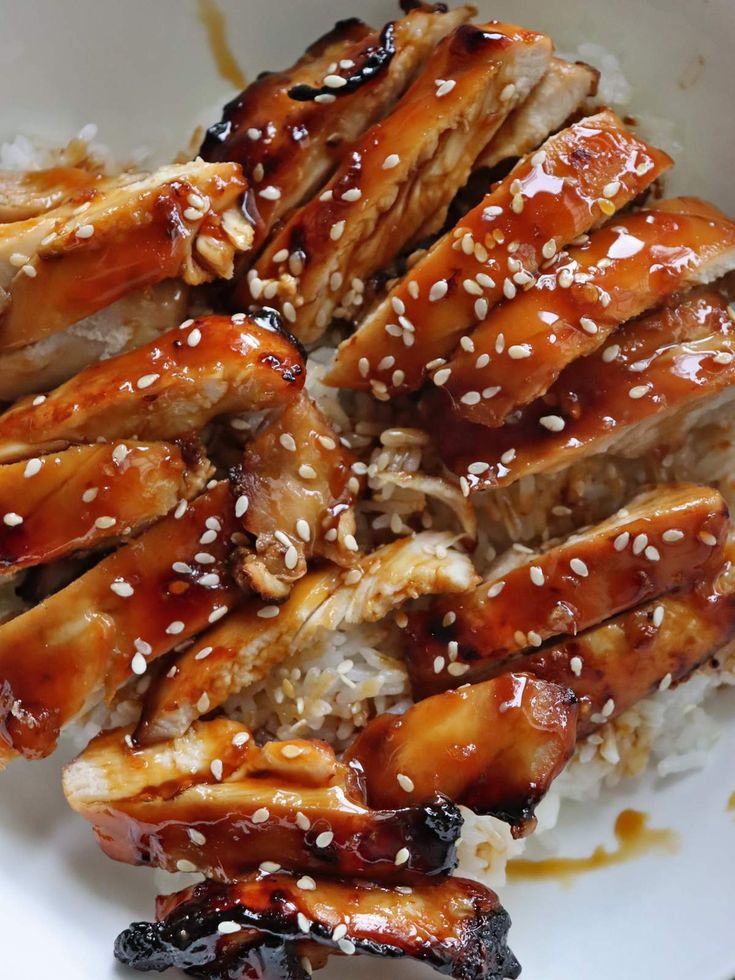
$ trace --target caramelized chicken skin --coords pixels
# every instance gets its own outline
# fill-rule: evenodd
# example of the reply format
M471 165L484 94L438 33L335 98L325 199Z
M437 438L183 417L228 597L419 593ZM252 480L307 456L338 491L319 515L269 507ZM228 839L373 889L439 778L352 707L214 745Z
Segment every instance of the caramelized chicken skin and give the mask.
M571 63L555 57L551 62L548 70L526 100L513 111L478 159L474 167L492 168L503 162L532 152L551 134L561 127L583 104L588 97L596 94L599 77L599 72L590 65L580 62Z
M252 231L236 204L246 185L236 164L195 162L163 168L149 175L127 174L106 181L83 196L82 211L70 203L26 222L0 225L0 286L4 291L0 308L0 349L7 350L38 341L113 303L130 290L179 276L192 285L232 275L235 254L251 247Z
M252 976L268 980L307 980L313 966L321 966L329 954L365 954L393 959L407 957L457 980L504 980L517 977L521 969L506 943L510 920L494 893L479 883L455 877L436 884L426 883L409 889L390 888L372 883L319 879L313 889L300 887L296 877L284 873L254 874L227 885L208 882L158 900L157 923L134 923L116 939L115 957L136 969L161 971L172 965L211 980Z
M499 665L507 664L519 652L558 634L574 634L653 597L690 584L720 565L729 521L725 501L716 490L688 485L668 485L641 494L609 520L571 536L565 542L528 558L458 599L436 601L432 609L412 615L408 629L412 641L406 654L414 695L418 697L497 673Z
M400 803L396 808L373 810L368 805L356 771L338 761L328 744L300 739L257 746L248 728L223 718L209 722L196 722L182 737L150 748L139 748L131 738L132 728L100 734L64 771L64 790L69 804L92 824L103 851L115 860L176 870L196 870L225 881L274 861L294 872L364 877L382 881L411 881L451 870L456 863L455 848L463 822L455 805L437 795L422 804Z
M14 573L21 569L112 543L139 531L174 508L181 499L190 499L202 490L214 470L197 445L180 447L165 443L120 442L76 447L58 453L0 466L0 575Z
M361 306L363 284L406 246L441 227L454 193L464 184L476 157L511 109L525 97L547 68L552 50L549 38L509 25L494 23L483 26L463 25L440 44L415 82L390 115L370 129L353 146L324 191L296 213L270 243L243 283L251 302L263 298L279 307L301 341L311 343L323 333L333 315L350 315ZM294 252L300 256L295 270L289 261Z
M136 737L144 744L182 734L193 720L224 703L228 697L260 681L287 658L314 646L323 630L335 630L345 624L379 621L407 600L434 593L463 593L478 581L470 558L450 548L454 537L448 533L425 532L412 538L402 538L359 558L348 572L333 565L312 571L295 584L287 601L281 606L267 606L259 599L250 599L219 624L199 637L196 643L180 655L171 671L155 679L145 698L143 714Z
M714 292L707 292L622 327L602 350L571 363L542 398L530 403L516 419L497 429L449 417L438 430L439 451L444 461L465 478L471 492L509 485L528 475L559 470L587 456L611 451L621 456L642 456L647 450L669 451L683 440L689 430L687 420L731 401L735 376L735 328L726 299Z
M75 581L29 611L0 626L0 766L18 753L34 759L52 753L60 730L106 696L109 700L123 683L146 670L149 663L220 618L239 600L239 591L226 570L231 535L237 527L228 485L220 483L187 506L183 501L172 514L99 563ZM115 519L108 515L96 520L106 526Z
M231 160L241 164L250 186L247 208L256 220L256 248L260 246L277 223L316 192L341 161L347 147L393 106L438 42L473 13L472 7L462 6L449 11L442 4L417 4L405 17L377 31L355 18L344 20L307 49L306 53L288 70L263 74L225 107L221 121L210 127L200 152L206 160ZM327 77L334 87L324 86Z
M474 326L486 319L491 309L523 284L532 283L534 272L561 248L608 218L598 202L617 210L639 195L672 163L669 158L626 130L616 114L606 111L587 118L551 137L540 150L523 160L420 259L339 349L327 382L340 386L374 391L378 397L420 387L428 369L436 370L435 383L440 386L446 379L445 358ZM411 344L406 343L398 313L410 324ZM615 189L610 198L602 198L604 189ZM461 343L470 351L471 337Z
M382 714L370 722L347 751L345 760L359 765L364 774L369 802L379 807L416 806L433 798L438 792L478 813L491 814L512 824L514 836L522 836L535 828L534 809L574 753L576 739L577 701L567 686L546 683L526 674L504 674L498 678L429 697L413 706L402 715Z
M713 207L695 199L679 198L627 215L594 233L587 242L559 255L554 264L513 301L495 310L472 334L473 351L456 352L445 370L450 373L443 387L460 415L492 427L501 425L510 414L546 392L564 367L577 358L597 350L620 324L664 302L675 293L715 279L735 266L735 225Z
M343 446L328 420L308 395L302 392L246 445L242 465L231 471L231 479L242 507L246 507L243 517L243 527L255 540L255 551L244 547L238 566L238 579L247 587L265 598L283 599L287 596L292 584L306 573L308 560L317 554L343 565L353 564L357 550L354 505L361 481L351 471L357 458Z
M273 314L262 310L260 314L204 317L190 321L141 348L93 365L45 397L25 399L0 416L0 461L13 461L71 444L136 436L142 439L171 439L202 427L213 418L224 413L272 408L295 396L304 381L304 359Z

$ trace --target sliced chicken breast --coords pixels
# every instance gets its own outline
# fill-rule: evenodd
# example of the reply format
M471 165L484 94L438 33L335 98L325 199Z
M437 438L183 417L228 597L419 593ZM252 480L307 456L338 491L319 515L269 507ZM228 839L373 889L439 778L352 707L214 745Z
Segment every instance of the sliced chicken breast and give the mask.
M496 430L462 420L450 420L437 431L442 459L466 480L471 492L508 486L530 474L558 471L592 455L610 452L622 457L638 457L655 448L660 453L669 452L684 440L698 418L735 398L735 324L727 298L709 291L622 327L602 350L569 364L543 398L531 403L515 418Z
M99 174L75 167L59 166L48 169L34 171L0 170L0 223L23 221L35 217L72 200L80 204L105 183L106 178Z
M479 151L513 108L522 101L545 72L551 56L550 39L513 26L494 23L483 26L464 25L442 41L411 88L387 118L373 126L353 145L324 192L296 213L273 239L243 283L242 303L268 301L280 309L300 340L310 344L323 333L333 316L351 316L359 310L365 282L414 240L440 228L455 192L464 185ZM290 260L297 253L296 267Z
M146 440L170 439L200 428L216 416L230 412L268 409L294 397L304 384L304 359L272 313L250 315L212 316L189 321L142 347L91 366L46 396L27 397L0 416L0 461L12 461L78 443L134 437Z
M181 447L165 443L139 443L130 441L70 448L60 453L0 466L0 575L13 574L24 568L60 559L74 553L110 545L139 531L174 508L182 500L189 500L201 491L214 469L197 445Z
M393 960L406 957L459 980L508 980L519 977L520 966L506 944L510 920L493 892L476 882L452 876L441 883L391 888L367 882L321 879L312 886L283 871L273 874L257 873L228 884L207 882L158 900L157 923L135 922L119 936L114 947L117 959L139 971L162 971L171 966L203 972L213 978L257 976L273 980L305 980L332 955L364 954Z
M204 159L214 161L232 160L240 164L250 185L247 209L256 222L257 249L279 221L314 194L339 164L348 146L392 107L414 77L437 43L475 11L467 4L448 11L443 5L418 3L406 16L376 31L355 18L343 20L310 47L291 69L261 75L224 108L222 120L210 127L200 151Z
M72 207L73 202L26 221L0 225L0 351L22 347L57 332L112 303L131 290L179 276L192 285L233 275L234 255L250 248L253 230L237 205L246 185L237 164L208 164L198 161L163 168L151 174L126 174L105 181L103 189L91 192L80 206Z
M578 533L543 553L527 555L504 573L499 572L470 593L457 599L437 601L430 611L413 614L408 627L412 641L406 653L415 697L497 674L499 665L509 663L521 650L540 645L550 637L562 634L575 634L644 601L688 585L721 565L729 517L725 501L715 489L682 484L662 486L642 493L609 520Z
M478 813L491 814L513 825L514 837L529 833L535 826L534 810L575 751L578 703L568 687L541 682L526 674L507 674L498 678L430 697L409 708L403 715L383 714L372 720L348 749L344 759L359 766L364 774L369 799L373 805L389 807L419 805L439 793Z
M224 616L241 595L227 571L231 535L237 528L229 485L221 482L188 505L183 501L171 515L108 557L59 592L0 627L0 766L19 754L32 759L51 754L61 730L104 697L110 699L125 682L145 672L149 663ZM112 526L113 516L98 517L97 525Z
M471 336L472 350L455 353L440 379L458 414L494 428L502 424L510 414L545 393L568 363L597 349L620 324L662 303L676 293L714 280L735 267L735 224L709 204L682 197L624 217L597 232L586 243L561 254L552 267L528 287L519 297L492 312Z
M533 281L533 274L566 245L638 196L671 164L670 158L630 133L614 113L606 111L583 120L550 138L539 151L526 158L448 233L393 287L388 295L339 348L327 383L372 391L380 398L405 390L415 390L432 370L436 385L442 385L448 377L445 359L460 341L466 351L473 349L472 330L497 303Z
M147 693L142 718L136 736L143 745L184 733L192 721L224 703L228 697L260 681L285 659L311 647L322 629L335 630L347 623L377 622L406 601L421 595L464 592L478 581L469 557L451 549L451 534L427 531L411 538L402 538L358 559L348 572L332 566L311 572L295 584L287 601L281 606L265 606L261 600L250 600L214 629L207 632L177 659L175 669L156 679Z
M463 824L458 810L449 801L435 797L426 805L406 805L390 810L373 810L367 805L357 772L337 760L333 750L324 742L293 740L257 746L251 732L239 723L222 718L194 724L182 737L147 750L135 745L129 728L101 734L64 770L63 787L69 804L93 825L99 844L109 857L126 863L160 867L169 871L194 869L224 881L276 860L293 872L366 877L379 881L413 880L450 871L456 863L455 847ZM411 852L408 860L397 865L394 856L405 847Z
M596 94L599 77L599 72L590 65L580 62L569 62L553 57L547 72L525 101L512 113L477 160L474 168L484 167L492 168L505 161L531 153L552 133L559 129L569 118L583 106L587 98Z

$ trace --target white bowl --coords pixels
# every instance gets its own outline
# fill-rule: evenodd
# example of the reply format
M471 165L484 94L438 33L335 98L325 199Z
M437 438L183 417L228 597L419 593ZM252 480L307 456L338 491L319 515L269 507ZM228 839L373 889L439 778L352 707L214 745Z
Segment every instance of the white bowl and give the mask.
M578 878L570 887L553 880L504 888L501 896L513 915L512 945L523 963L525 980L731 980L735 974L732 910L735 892L735 818L726 812L727 797L734 790L735 698L732 691L720 695L717 707L724 731L706 769L661 783L650 775L566 816L563 853L582 856L610 838L615 815L626 806L649 812L652 825L676 829L682 840L676 855L650 856ZM195 123L213 120L233 89L218 76L193 0L33 0L32 4L0 0L0 56L4 101L0 140L24 133L62 142L88 121L99 124L99 139L123 157L143 145L164 157L186 146ZM678 162L668 188L709 198L735 213L732 59L735 48L735 3L731 0L591 0L570 5L569 0L499 0L479 5L485 14L548 31L565 53L586 42L601 45L617 55L632 92L626 109L674 150ZM0 906L2 975L27 980L103 980L130 975L114 964L111 953L114 935L132 920L152 916L152 873L110 863L97 849L87 826L67 812L58 782L63 751L43 763L15 764L0 779ZM395 16L395 5L379 0L246 0L221 0L230 43L249 79L262 69L289 64L313 38L337 19L353 13L377 21ZM367 959L334 962L324 978L431 977L430 969Z

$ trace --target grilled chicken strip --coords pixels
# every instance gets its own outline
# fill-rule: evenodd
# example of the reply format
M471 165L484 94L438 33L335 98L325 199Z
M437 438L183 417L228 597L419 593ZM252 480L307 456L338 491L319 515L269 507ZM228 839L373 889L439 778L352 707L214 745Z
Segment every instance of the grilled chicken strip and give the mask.
M502 980L519 977L520 967L506 943L510 920L494 893L479 883L455 877L439 882L394 889L371 883L321 879L308 887L286 872L273 874L256 873L227 885L208 881L171 896L158 898L157 923L134 923L115 940L115 958L139 971L162 971L173 965L193 975L218 980L251 976L269 980L305 980L333 954L364 954L392 959L407 957L457 980Z
M76 443L134 437L150 440L174 438L201 427L216 416L231 412L271 408L294 396L304 383L304 360L273 314L263 310L260 314L206 317L188 321L148 345L91 366L46 396L25 399L0 416L0 462L16 460Z
M695 199L678 198L626 216L595 233L588 242L565 253L518 298L494 311L472 334L472 351L457 352L444 370L445 389L460 415L492 427L501 425L509 414L546 392L564 367L578 357L594 352L620 324L664 302L673 294L713 280L735 267L735 225L713 207Z
M708 292L623 326L603 350L569 364L543 398L530 403L515 419L497 430L462 420L450 419L438 429L438 441L442 459L465 478L471 491L507 486L530 474L554 472L588 456L610 452L625 457L638 457L650 450L669 451L684 439L690 427L705 411L712 412L735 396L735 326L727 300L717 293Z
M333 172L344 155L346 147L389 110L414 77L437 43L475 11L467 5L448 11L440 4L419 4L403 18L377 31L355 18L342 21L305 51L305 55L286 71L263 74L224 108L222 120L209 128L200 152L209 161L233 160L240 164L250 185L247 210L255 218L257 246L263 242L276 223L313 195Z
M573 634L670 590L687 586L721 565L729 514L724 500L716 490L684 484L659 487L642 493L607 521L578 533L543 553L526 556L522 563L494 577L460 599L439 600L430 611L412 615L407 629L412 640L406 655L416 698L498 673L497 666L508 663L519 651L539 645L548 638L560 634Z
M130 536L173 509L181 499L189 500L200 492L213 472L213 467L196 445L181 447L165 443L120 442L70 448L60 453L0 466L0 575L13 574L24 568L60 559L75 552L92 550Z
M126 292L170 278L180 277L194 285L220 277L232 277L235 254L251 247L252 229L236 204L246 185L237 164L211 164L196 162L165 167L151 174L128 174L106 179L103 186L82 195L82 203L74 208L75 200L35 218L0 226L0 350L7 350L29 344L57 332L118 300Z
M599 725L611 720L651 693L684 679L735 637L735 584L732 567L728 565L723 574L701 582L685 594L670 594L613 618L575 637L569 637L519 661L514 667L549 681L566 685L576 693L580 702L579 736L587 735Z
M535 828L534 810L573 754L576 741L577 700L567 686L546 683L526 674L506 674L498 678L430 697L409 708L404 715L384 714L372 720L349 748L344 760L359 766L364 774L369 802L377 807L416 806L434 798L437 792L481 814L491 814L511 824L514 836L523 836Z
M184 733L193 720L223 704L229 696L260 681L285 659L313 646L321 630L335 630L345 623L378 622L406 601L426 594L461 593L472 587L478 580L469 558L451 549L453 538L448 533L428 532L400 539L358 559L348 572L333 566L313 571L296 583L283 606L266 606L259 600L250 600L216 627L201 636L195 644L181 654L172 670L154 681L146 696L142 719L136 736L143 745Z
M333 315L349 316L360 307L364 283L413 241L441 227L453 196L464 183L479 152L513 107L523 100L547 68L552 50L549 38L513 26L494 23L484 26L463 25L440 44L413 85L385 121L377 123L355 143L323 193L299 210L272 240L242 284L241 302L265 300L278 306L301 341L311 343L323 333Z
M160 867L168 871L195 870L225 881L274 861L294 872L366 877L382 881L406 881L451 870L456 864L455 848L463 821L455 805L436 796L424 806L401 803L396 809L374 810L367 806L357 771L337 761L333 750L324 742L293 740L257 746L248 728L223 718L194 724L181 738L148 749L136 747L129 728L101 734L64 770L64 790L68 803L93 825L99 844L109 857L127 863Z
M492 168L503 162L532 152L551 134L561 127L584 103L587 98L596 94L599 77L599 72L590 65L580 62L572 63L553 57L547 72L525 101L511 114L475 163L475 169L482 167Z
M408 272L338 351L328 382L339 386L371 390L379 397L419 387L428 370L436 370L434 381L440 386L449 376L442 360L473 327L487 318L489 311L523 284L531 283L536 270L563 247L636 197L672 163L669 158L626 130L616 114L606 111L583 120L550 138L539 151L524 159ZM466 351L472 349L472 337L461 340ZM406 324L411 341L406 344Z
M187 506L183 501L172 514L111 555L69 585L29 611L0 626L0 766L18 754L35 759L52 753L61 729L104 697L109 700L128 679L144 672L150 662L223 616L240 595L226 568L231 535L237 528L229 486L222 482ZM105 515L96 521L104 527L115 519Z
M149 343L162 333L178 325L186 316L188 289L180 280L167 280L126 293L120 300L60 331L26 346L0 352L0 402L10 402L32 393L45 392L65 382L92 363Z
M351 565L356 557L354 501L361 484L350 468L357 459L343 447L327 419L308 395L302 392L246 446L242 465L231 471L231 481L237 490L240 510L244 508L243 527L255 540L255 551L243 548L238 565L238 578L242 584L265 598L283 599L287 596L293 583L306 573L308 560L317 554L343 565Z
M59 166L44 170L32 171L0 170L0 223L23 221L38 216L76 198L79 204L91 193L95 192L106 180L100 175L77 167Z

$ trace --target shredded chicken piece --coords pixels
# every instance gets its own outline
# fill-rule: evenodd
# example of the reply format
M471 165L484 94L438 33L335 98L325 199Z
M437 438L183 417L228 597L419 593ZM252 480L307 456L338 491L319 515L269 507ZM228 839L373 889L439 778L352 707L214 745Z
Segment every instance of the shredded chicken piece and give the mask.
M316 192L341 161L347 149L369 126L383 116L399 98L441 39L476 12L466 4L449 11L442 5L420 3L404 17L377 31L355 18L342 21L307 49L306 53L288 70L261 75L224 108L222 120L210 127L200 152L206 160L232 160L241 164L250 185L247 208L256 220L256 248L265 240L273 227ZM325 86L324 79L328 77L339 88ZM293 96L311 88L297 99ZM341 85L333 79L345 79Z
M723 497L713 488L671 484L642 493L609 520L579 532L543 553L526 555L509 570L500 569L475 590L458 599L438 600L430 611L413 614L407 627L412 640L406 655L414 693L418 697L498 673L498 665L508 664L520 651L540 645L547 638L562 634L574 634L653 597L692 583L721 565L729 515Z
M406 601L425 594L462 593L478 582L470 558L451 549L453 538L449 533L426 532L400 539L358 559L348 572L333 566L311 572L295 584L287 601L281 606L264 606L261 600L249 600L214 629L204 634L176 660L175 669L154 681L146 696L141 723L136 735L143 744L182 734L194 719L223 704L229 696L261 680L280 663L310 646L321 630L335 630L347 623L377 622Z
M327 743L298 739L257 746L250 730L235 722L223 718L194 723L181 738L149 748L137 747L128 728L100 734L64 771L64 790L68 803L92 824L101 847L110 858L127 863L153 865L172 872L187 866L219 879L232 879L274 859L294 872L365 877L385 882L415 880L449 871L456 865L455 847L463 824L456 806L436 796L416 806L404 802L394 809L372 810L368 805L357 771L338 761ZM404 847L411 851L407 861L396 866L395 855ZM323 845L319 837L329 828L331 840Z
M257 976L267 980L307 980L313 968L323 966L328 956L354 953L415 960L458 980L508 980L519 976L520 966L506 944L510 920L493 892L476 882L454 877L437 884L422 884L409 888L389 888L370 883L322 879L306 885L284 871L273 874L257 873L227 885L205 883L158 900L157 923L134 923L116 939L115 957L135 969L161 971L173 966L213 978Z
M72 554L114 544L141 530L173 509L182 499L189 500L201 492L214 469L196 444L181 447L165 443L122 442L74 447L58 453L0 466L0 575L14 574L21 569L56 560Z
M221 482L188 505L183 501L169 516L109 556L58 593L0 627L0 766L19 754L35 759L52 753L60 730L105 697L109 700L126 681L145 672L151 662L223 616L239 599L239 591L226 570L231 535L237 528L229 485ZM98 525L108 526L114 519L107 515L97 519Z
M460 415L493 427L500 426L511 413L545 393L568 363L599 348L618 326L669 299L674 294L714 280L735 267L735 224L709 204L681 197L626 216L594 233L586 243L561 254L550 269L517 298L494 311L472 334L473 352L461 351L455 354L445 369L449 373L444 389Z
M507 674L498 678L430 697L409 708L403 715L383 714L372 720L347 750L345 760L358 765L364 773L369 801L375 806L388 807L421 804L439 793L479 813L491 814L510 823L515 837L530 833L535 827L534 810L575 751L578 704L568 687L537 680L528 674Z
M370 486L375 487L395 487L416 492L421 495L416 505L420 512L424 511L425 501L427 497L440 501L453 512L464 534L463 544L470 549L477 541L477 517L473 506L457 485L437 476L432 476L422 472L410 472L398 470L382 470L370 477Z
M0 225L0 350L6 350L32 343L57 332L118 300L126 292L176 276L193 285L233 275L234 255L250 248L253 230L236 205L246 186L237 164L209 164L197 161L162 168L151 174L126 174L104 180L100 186L57 208L29 220Z
M341 344L327 383L371 391L378 397L419 387L428 372L439 387L450 378L445 359L460 341L469 358L476 347L471 329L484 322L495 305L534 282L536 271L562 248L638 196L671 164L670 158L626 130L616 114L606 111L584 119L550 138L539 151L525 158L409 270L375 309L366 317L355 334ZM412 326L410 345L394 325L399 311ZM472 364L483 352L478 348Z
M275 235L244 282L243 302L266 300L276 305L293 327L295 335L306 344L314 341L323 333L333 316L349 316L360 308L365 282L405 247L441 227L454 194L463 186L481 149L512 108L524 99L546 70L552 52L549 38L509 25L494 23L483 26L462 25L440 44L413 85L387 118L373 126L355 143L323 193L294 214L282 230ZM289 266L289 257L295 250L303 255L295 273Z
M273 314L263 310L262 314L204 317L189 321L145 346L90 366L46 397L26 398L0 416L0 462L16 460L76 443L132 437L149 440L175 438L202 427L213 418L224 413L272 408L296 395L304 383L304 359Z
M0 170L0 223L23 221L40 215L72 200L80 201L104 186L106 180L103 176L78 167L60 166L43 170L33 171Z

